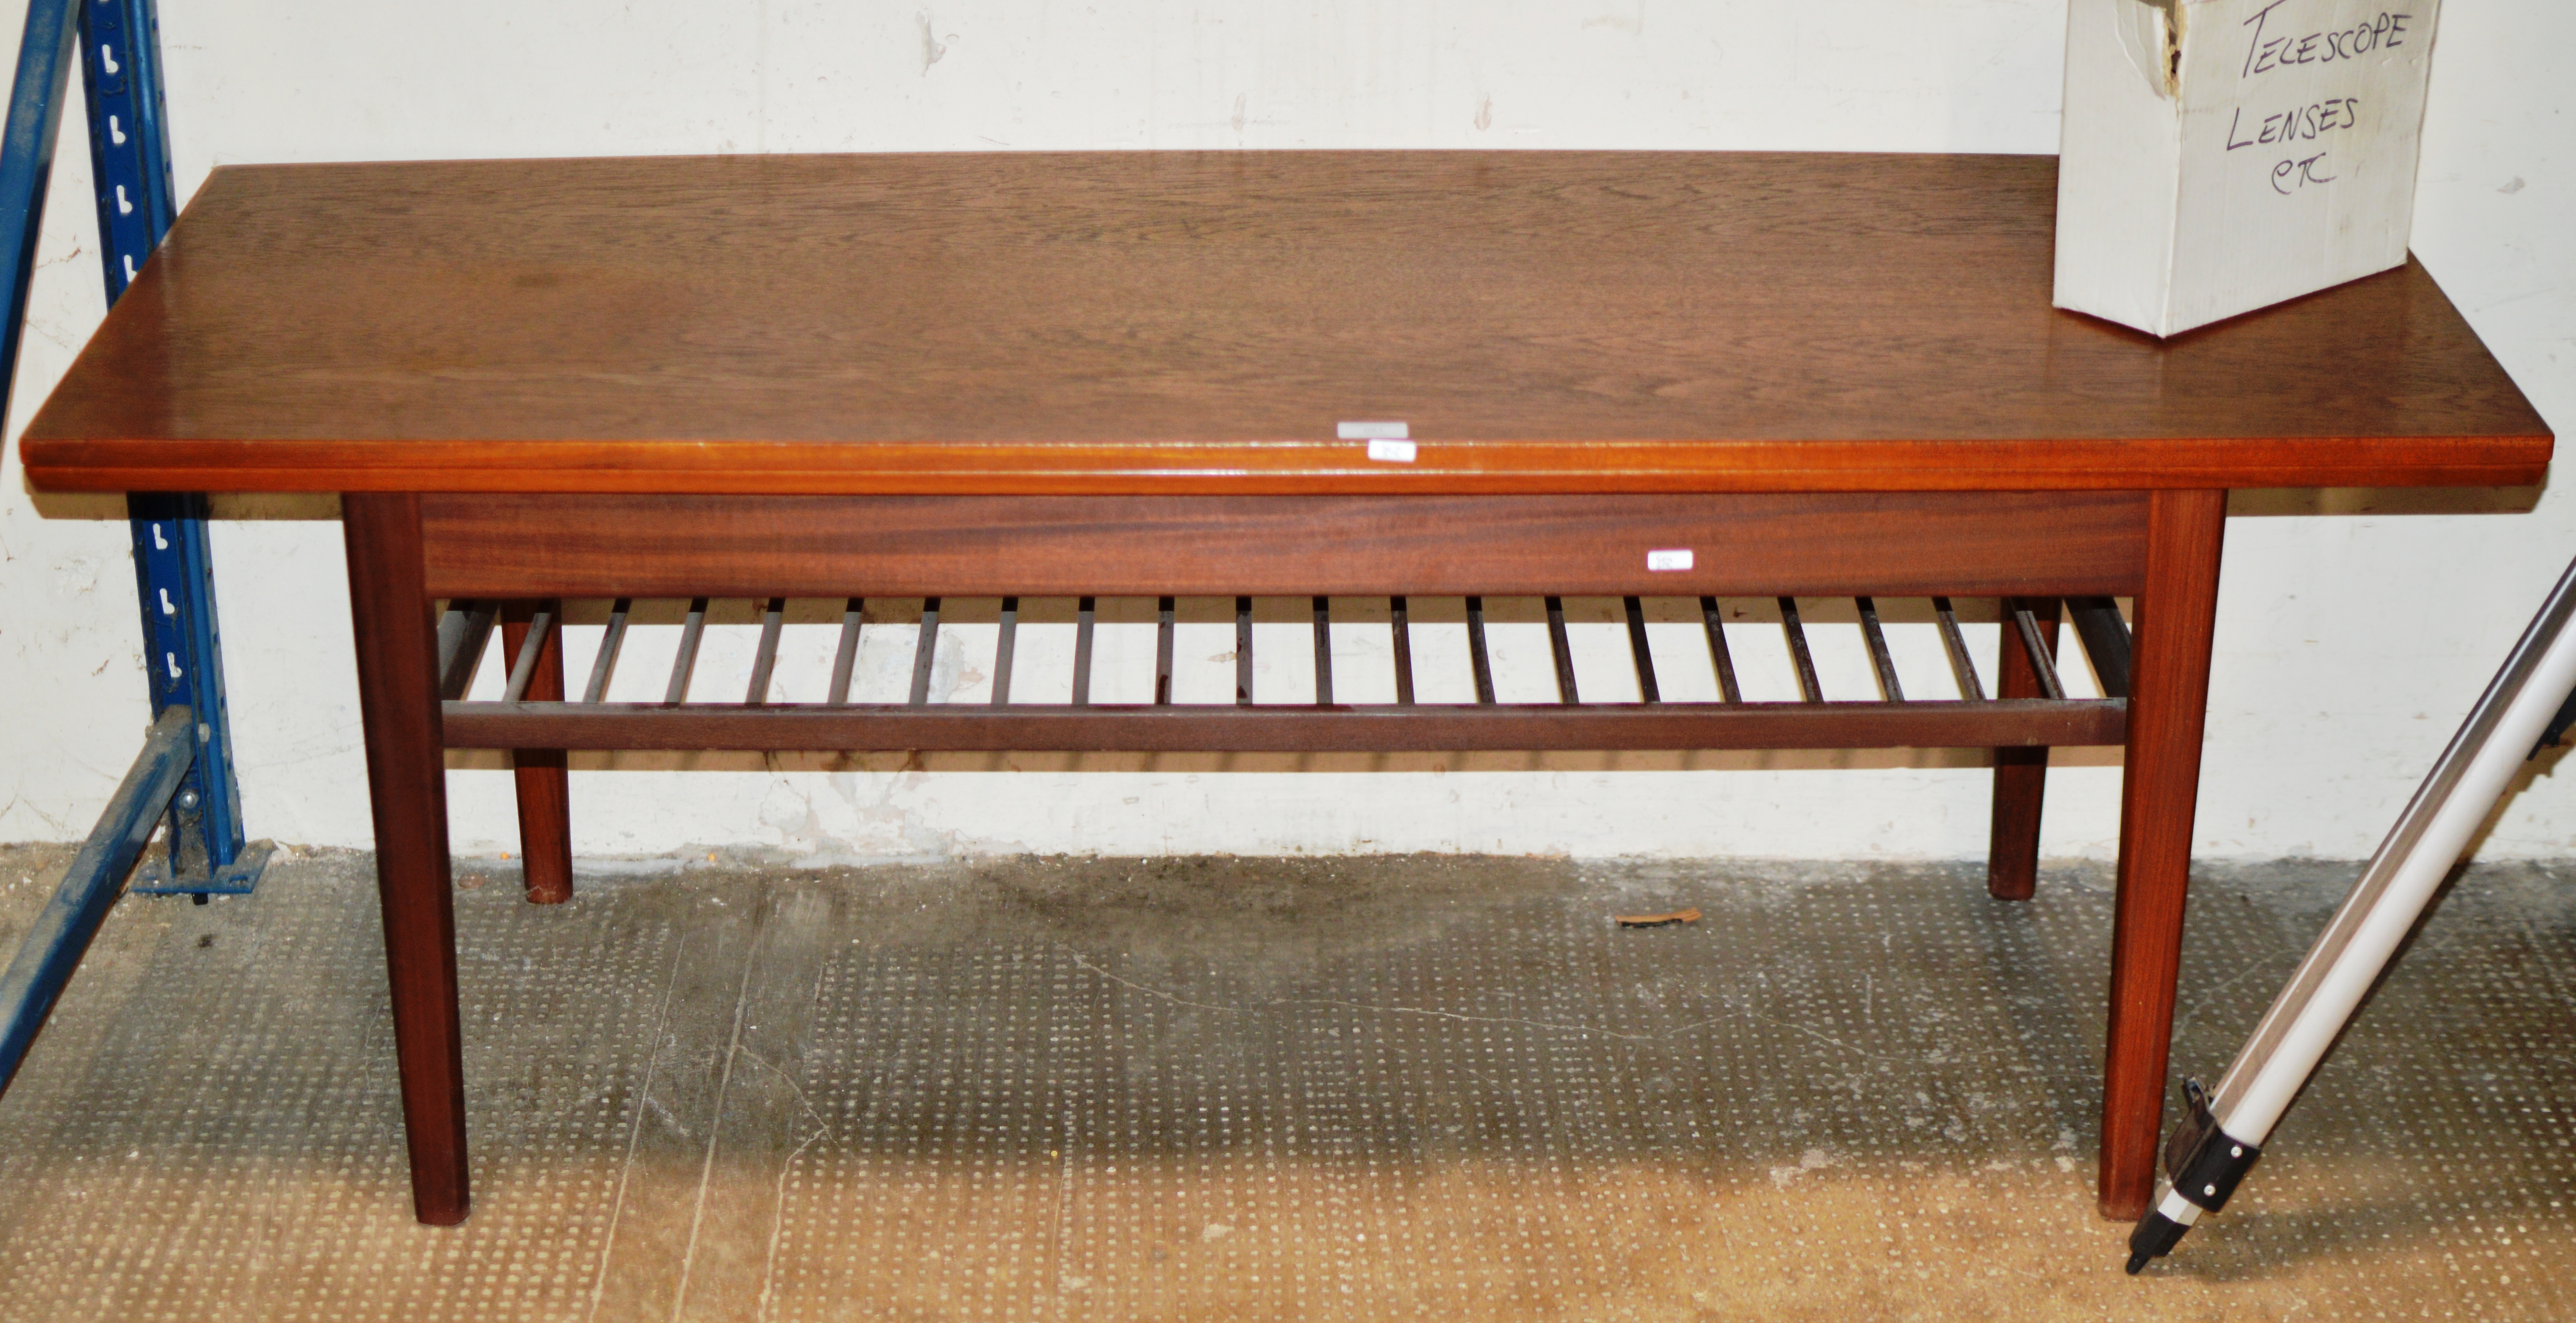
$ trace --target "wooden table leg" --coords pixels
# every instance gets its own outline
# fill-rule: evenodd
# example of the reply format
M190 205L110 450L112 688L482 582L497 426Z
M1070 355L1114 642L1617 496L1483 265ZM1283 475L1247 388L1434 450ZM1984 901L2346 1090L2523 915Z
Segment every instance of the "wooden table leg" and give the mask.
M2042 808L2049 751L2045 746L1994 749L1993 807L1989 857L1989 893L1998 900L2029 900L2034 893ZM2053 654L2058 644L2059 600L2052 598L2013 599L2004 601L2005 619L2000 635L1998 697L2008 700L2045 697L2038 674L2016 633L2011 616L2016 609L2030 609L2039 623L2041 637Z
M2132 1221L2146 1212L2155 1179L2188 878L2225 510L2224 491L2155 492L2150 502L2146 579L2136 603L2134 663L2122 801L2122 821L2110 980L2102 1143L2097 1198L2104 1216Z
M513 750L515 791L521 834L524 893L530 903L553 904L570 900L572 891L567 755L565 750ZM564 696L563 632L560 626L560 602L541 604L557 614L557 626L548 633L524 697L531 701L561 701ZM516 660L539 603L513 602L503 606L502 625L505 665Z
M424 579L419 501L413 494L353 494L343 496L344 526L385 944L416 1215L424 1224L453 1225L463 1221L469 1208L460 1025L434 622Z

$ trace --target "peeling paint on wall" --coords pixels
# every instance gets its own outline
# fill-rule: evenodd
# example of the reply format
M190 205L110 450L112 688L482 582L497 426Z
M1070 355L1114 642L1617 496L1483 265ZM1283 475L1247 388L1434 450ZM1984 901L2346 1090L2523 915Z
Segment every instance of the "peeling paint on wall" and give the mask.
M935 37L932 17L926 10L917 15L917 20L920 44L921 71L925 76L930 68L944 57L947 52L946 44Z

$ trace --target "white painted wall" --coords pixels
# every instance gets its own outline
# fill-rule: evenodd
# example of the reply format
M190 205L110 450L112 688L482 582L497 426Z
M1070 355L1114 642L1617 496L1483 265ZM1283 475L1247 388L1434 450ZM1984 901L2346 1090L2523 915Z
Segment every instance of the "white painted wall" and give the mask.
M1584 147L2054 151L2064 8L2051 0L1838 0L1572 6L1411 0L1222 6L1120 0L882 5L574 0L356 7L309 0L164 0L164 43L182 196L216 163L570 154L1019 148ZM1566 755L1393 760L1165 758L860 760L782 772L576 771L578 848L593 854L659 852L692 843L773 844L828 853L1475 850L1912 858L1973 858L1984 850L1987 775L1956 756L1846 755L1665 758ZM2205 857L2364 856L2576 545L2576 497L2547 495L2527 514L2421 513L2531 503L2533 494L2253 493L2230 522L2198 848ZM2556 428L2576 426L2576 135L2562 52L2576 42L2576 8L2543 0L2453 5L2439 38L2414 246ZM130 573L116 503L29 497L12 447L0 471L0 840L81 835L130 757L146 717ZM323 502L231 501L215 542L246 812L253 833L306 844L363 844L368 838L339 534ZM101 315L78 114L58 169L11 436ZM2089 752L2053 778L2046 851L2108 856L2116 838L2116 768ZM2552 773L2512 802L2485 855L2564 855L2576 846L2576 788ZM450 777L459 849L516 850L503 772L466 769ZM1267 646L1264 683L1303 688L1303 664L1286 638ZM889 629L872 661L889 684L907 645ZM971 692L981 673L970 646L944 671ZM1504 684L1546 687L1542 651ZM1183 643L1185 657L1223 651L1221 630ZM1844 657L1845 694L1867 683Z

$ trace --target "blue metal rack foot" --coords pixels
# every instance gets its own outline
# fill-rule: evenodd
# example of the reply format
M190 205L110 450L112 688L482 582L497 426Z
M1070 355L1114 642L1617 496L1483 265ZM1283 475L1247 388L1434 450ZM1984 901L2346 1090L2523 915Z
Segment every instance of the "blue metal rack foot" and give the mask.
M251 895L275 848L274 841L264 839L244 844L233 863L192 875L183 868L175 874L166 856L145 861L128 889L136 894Z

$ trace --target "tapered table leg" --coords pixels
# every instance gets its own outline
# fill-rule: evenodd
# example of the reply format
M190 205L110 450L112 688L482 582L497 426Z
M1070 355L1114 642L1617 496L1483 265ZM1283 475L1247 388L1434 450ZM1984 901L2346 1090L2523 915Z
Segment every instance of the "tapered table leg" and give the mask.
M385 944L416 1216L424 1223L449 1226L465 1220L469 1205L459 1007L444 779L444 752L435 670L435 630L424 578L418 497L408 494L348 494L343 497L344 525Z
M2101 1212L2111 1220L2132 1221L2146 1212L2155 1178L2185 906L2225 510L2223 491L2156 492L2150 502L2146 579L2136 603L2134 664L2122 800L2122 824L2110 980L2102 1144L2097 1195Z
M570 900L573 888L569 822L568 764L566 750L513 750L514 780L521 835L524 893L530 903L553 904ZM556 625L545 639L524 697L530 701L561 701L564 697L563 631L560 622L560 602L541 604L556 613ZM539 603L515 602L503 607L504 666L515 663Z
M2049 752L2046 747L2016 747L1994 749L1993 806L1989 856L1989 893L1996 899L2027 900L2034 894L2042 809ZM2023 699L2046 697L2041 681L2012 621L2016 609L2032 610L2043 641L2054 653L2058 643L2059 601L2053 598L2007 599L2000 639L1998 698Z

